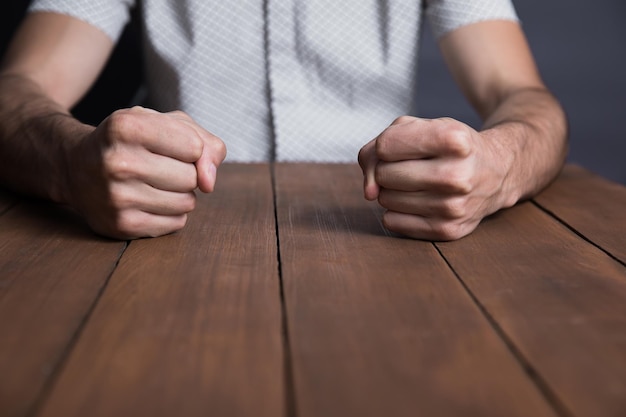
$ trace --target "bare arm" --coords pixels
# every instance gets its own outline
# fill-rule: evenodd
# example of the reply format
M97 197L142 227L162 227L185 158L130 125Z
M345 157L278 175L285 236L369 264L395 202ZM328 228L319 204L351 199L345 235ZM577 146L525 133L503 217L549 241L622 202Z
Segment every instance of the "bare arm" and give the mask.
M484 120L482 134L502 147L502 152L511 165L507 167L507 175L504 192L511 193L511 200L532 196L546 186L560 171L567 152L567 123L563 110L541 80L523 33L517 24L504 21L493 21L461 28L440 40L440 48L451 72L466 96Z
M113 47L112 43L105 34L83 22L63 15L50 13L37 13L28 16L18 31L5 57L0 72L0 181L5 185L20 191L61 202L66 200L64 186L68 174L64 162L67 149L93 129L80 123L71 117L69 110L82 96L94 81L104 65Z
M440 48L452 73L466 96L484 120L484 128L479 132L460 122L446 118L430 120L402 116L360 151L359 159L365 175L365 196L387 208L383 221L389 229L417 238L433 240L457 239L471 233L484 217L534 194L547 185L562 167L567 147L567 126L563 110L541 81L519 24L506 21L488 21L462 27L440 39Z
M208 192L214 188L216 169L225 157L225 145L182 112L160 113L142 107L116 111L97 127L85 125L72 117L69 110L89 88L101 70L113 47L112 42L98 29L76 19L52 13L38 13L28 17L17 34L2 65L0 73L0 184L17 190L71 205L81 213L96 232L112 237L127 238L162 235L183 228L189 211L195 207L195 188Z

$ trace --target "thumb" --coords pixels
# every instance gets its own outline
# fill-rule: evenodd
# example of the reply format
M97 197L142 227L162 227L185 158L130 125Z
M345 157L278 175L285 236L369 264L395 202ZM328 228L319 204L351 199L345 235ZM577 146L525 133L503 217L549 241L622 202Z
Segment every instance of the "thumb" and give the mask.
M216 176L217 172L217 168L211 158L207 149L208 148L205 143L202 154L199 160L195 162L197 173L197 181L199 189L203 192L208 193L213 191L215 187Z
M208 193L213 191L215 187L217 168L225 158L226 154L226 150L222 141L213 135L210 141L205 140L201 156L195 163L196 167L198 188L203 192Z
M374 139L362 147L358 155L358 162L363 172L364 178L364 197L369 201L377 200L380 188L375 179L375 170L379 160L376 153L376 139Z

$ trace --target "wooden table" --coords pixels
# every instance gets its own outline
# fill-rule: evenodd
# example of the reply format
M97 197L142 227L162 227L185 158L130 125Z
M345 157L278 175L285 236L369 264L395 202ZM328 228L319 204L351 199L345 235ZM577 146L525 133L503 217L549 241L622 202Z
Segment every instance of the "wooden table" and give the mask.
M435 244L392 236L381 227L379 206L362 198L360 170L355 165L224 165L220 170L217 192L201 196L185 230L162 238L122 242L95 237L80 219L66 208L0 194L0 416L272 416L324 417L375 416L626 416L626 188L569 165L559 179L537 198L490 217L469 237L453 242Z

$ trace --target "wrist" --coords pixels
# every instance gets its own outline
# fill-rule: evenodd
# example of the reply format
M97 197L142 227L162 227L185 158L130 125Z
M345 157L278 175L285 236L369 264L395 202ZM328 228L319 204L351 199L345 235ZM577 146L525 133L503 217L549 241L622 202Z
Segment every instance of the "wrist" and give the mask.
M80 158L81 153L80 149L87 136L91 134L95 128L91 126L83 124L77 120L70 116L60 116L63 119L58 121L57 126L60 130L58 137L60 138L58 145L58 157L57 161L58 167L57 174L53 182L50 187L51 193L50 198L57 203L72 205L72 184L75 178L78 174L75 169L76 163L76 158Z
M525 193L524 185L524 181L520 181L521 176L518 169L518 164L519 156L524 150L519 148L523 145L524 141L517 140L522 134L523 126L514 126L518 123L510 124L506 123L480 132L483 142L489 149L488 154L495 173L494 177L498 179L499 183L495 201L498 209L511 207L523 198Z

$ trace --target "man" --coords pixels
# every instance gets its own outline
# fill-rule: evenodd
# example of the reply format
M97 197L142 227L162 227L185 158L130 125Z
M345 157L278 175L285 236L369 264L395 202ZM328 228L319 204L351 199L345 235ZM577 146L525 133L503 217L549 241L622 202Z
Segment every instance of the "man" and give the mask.
M97 233L123 239L167 234L182 228L195 202L194 190L213 191L218 167L229 149L230 160L351 161L367 138L375 137L357 153L364 175L364 194L387 209L383 221L386 228L418 239L441 240L459 239L473 231L484 217L538 192L560 171L566 152L566 119L560 107L541 80L509 0L348 1L314 0L236 2L143 0L136 5L141 8L149 96L147 106L118 110L96 127L84 125L70 115L70 109L89 88L104 65L127 18L133 0L38 0L19 30L3 62L0 78L0 181L8 187L75 207ZM406 116L412 96L419 29L423 13L430 19L446 62L463 91L485 122L481 132L450 118L427 120Z

